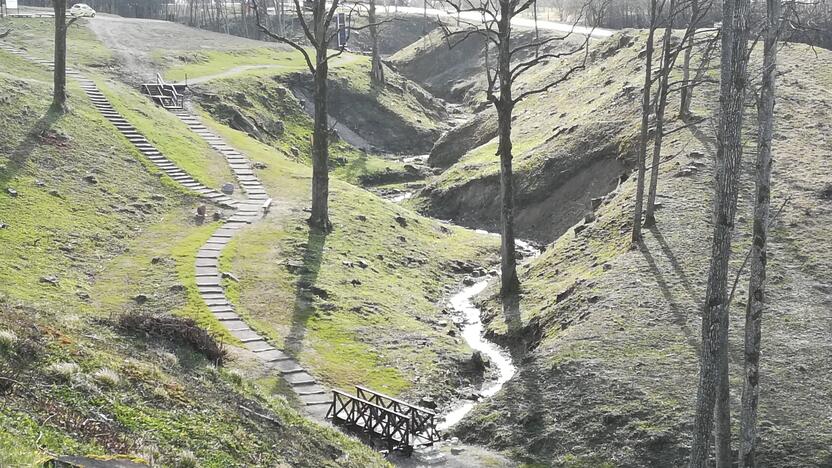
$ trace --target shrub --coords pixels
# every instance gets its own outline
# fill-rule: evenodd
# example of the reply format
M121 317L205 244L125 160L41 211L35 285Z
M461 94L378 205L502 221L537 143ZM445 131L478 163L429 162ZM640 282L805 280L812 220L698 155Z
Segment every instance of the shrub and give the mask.
M195 455L190 450L185 450L180 453L178 461L176 465L179 468L196 468L198 465L198 461Z
M46 371L57 378L67 381L71 381L74 375L80 373L80 367L76 363L70 362L62 362L58 363L54 363L47 367Z
M171 367L176 366L179 362L178 357L173 353L166 351L158 351L158 355L161 362L164 366Z
M222 365L227 352L221 342L217 341L208 331L200 327L193 319L177 317L166 315L158 315L146 313L128 313L120 316L117 320L117 325L122 329L134 332L141 331L153 336L157 336L181 344L185 344L201 354L217 365Z
M229 379L232 383L233 384L237 386L242 386L244 381L243 376L240 371L239 371L235 369L228 372L227 375Z
M11 350L16 345L18 341L18 337L13 331L9 330L0 330L0 348L7 350Z
M114 371L110 369L106 368L102 368L95 372L93 376L96 381L100 384L109 387L117 387L121 381L119 375Z

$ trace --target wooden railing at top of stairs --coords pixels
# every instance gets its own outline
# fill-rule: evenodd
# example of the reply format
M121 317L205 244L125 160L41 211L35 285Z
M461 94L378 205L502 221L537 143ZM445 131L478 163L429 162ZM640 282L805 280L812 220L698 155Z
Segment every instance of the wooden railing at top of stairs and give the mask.
M146 83L141 85L141 92L147 95L156 103L167 109L182 109L184 106L184 97L177 92L175 86L167 83L162 79L161 75L156 73L156 83Z

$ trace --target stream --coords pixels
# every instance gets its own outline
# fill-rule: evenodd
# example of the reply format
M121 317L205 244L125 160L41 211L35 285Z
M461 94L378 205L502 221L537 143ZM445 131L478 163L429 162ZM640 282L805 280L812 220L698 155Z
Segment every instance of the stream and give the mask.
M492 277L486 276L472 284L464 287L450 298L449 304L463 324L461 333L462 337L471 349L484 355L492 365L496 367L496 378L482 384L478 392L480 396L477 401L463 400L455 403L449 411L443 415L437 427L439 431L446 430L461 421L476 405L498 393L506 382L512 378L516 372L516 368L507 350L488 340L484 335L484 325L481 318L482 312L473 302L474 298L484 291ZM525 261L540 255L540 249L526 241L516 239L515 243L517 250ZM400 203L413 197L416 190L395 190L381 196L394 203ZM411 163L415 161L424 162L426 156L416 156L402 160ZM495 236L500 235L479 229L475 232Z
M472 299L486 288L489 279L485 279L463 289L450 299L450 303L453 308L464 320L464 325L461 336L474 351L478 351L487 356L491 363L497 367L497 376L496 380L484 384L479 393L484 399L495 395L517 370L507 352L485 338L483 334L484 326L481 320L481 311L473 304ZM474 408L477 402L467 401L446 414L437 427L440 430L445 430L457 423Z
M474 351L478 351L487 357L497 370L497 376L494 380L484 383L479 391L480 397L477 402L469 401L461 403L445 415L437 426L438 430L445 430L453 426L463 419L476 405L485 399L494 396L515 373L516 369L508 352L496 344L486 339L484 335L484 325L481 319L481 310L471 301L487 287L490 279L486 278L466 287L451 297L449 302L454 311L463 319L464 326L461 333L464 340ZM529 243L521 240L516 240L515 243L519 251L524 252L527 259L535 257L539 254L539 250ZM485 234L487 231L477 230ZM491 235L498 235L493 233L487 233Z

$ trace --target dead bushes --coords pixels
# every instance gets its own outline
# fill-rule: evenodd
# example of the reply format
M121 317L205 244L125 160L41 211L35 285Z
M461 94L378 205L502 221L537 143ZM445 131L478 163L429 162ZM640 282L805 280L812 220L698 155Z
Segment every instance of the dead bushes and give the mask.
M159 337L180 344L186 344L217 365L222 365L227 353L223 343L217 340L214 335L199 326L193 319L177 317L167 315L143 313L130 313L119 316L116 321L117 327L130 332L143 332L151 336Z

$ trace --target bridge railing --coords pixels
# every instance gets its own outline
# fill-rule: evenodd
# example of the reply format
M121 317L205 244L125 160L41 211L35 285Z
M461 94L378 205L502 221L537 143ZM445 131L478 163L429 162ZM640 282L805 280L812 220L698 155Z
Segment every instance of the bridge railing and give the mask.
M360 428L386 440L392 448L408 450L412 447L411 437L412 429L410 416L382 406L356 396L337 390L332 390L333 399L326 416L336 422Z
M423 407L417 406L362 386L355 385L356 396L361 399L368 401L374 404L401 414L408 415L411 419L411 427L413 438L413 445L428 445L440 441L441 437L436 428L435 421L436 413Z

